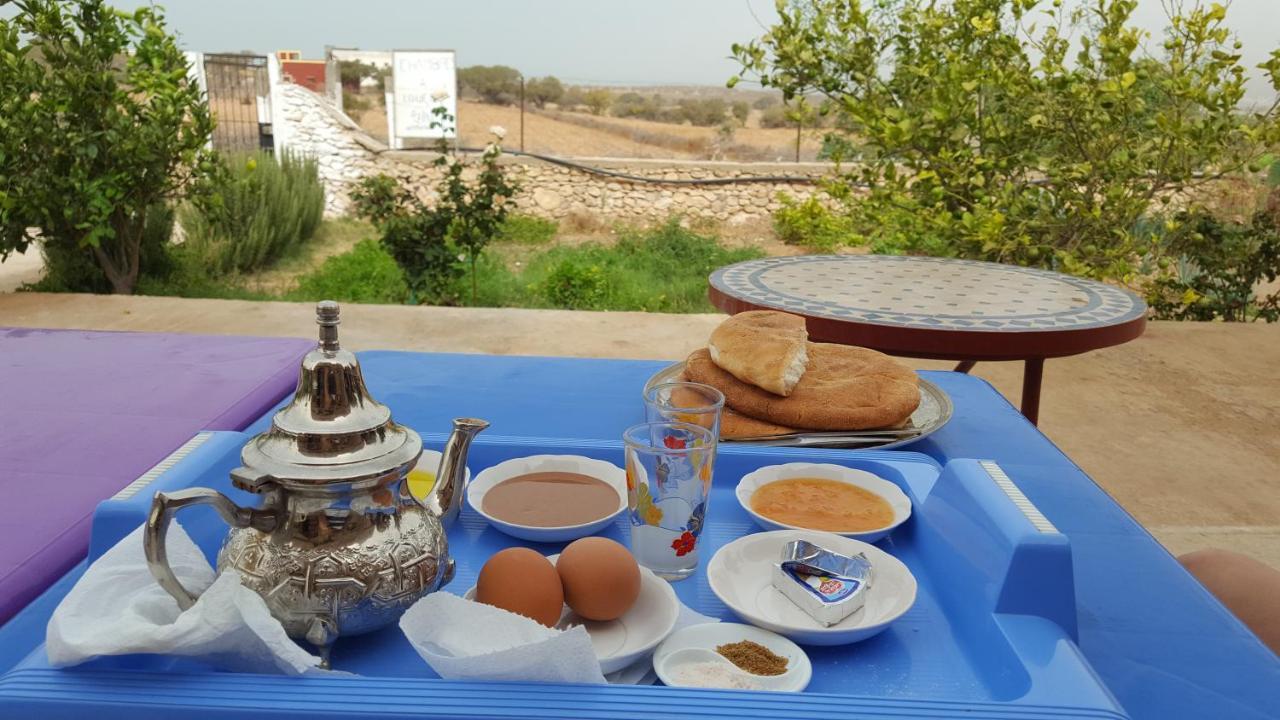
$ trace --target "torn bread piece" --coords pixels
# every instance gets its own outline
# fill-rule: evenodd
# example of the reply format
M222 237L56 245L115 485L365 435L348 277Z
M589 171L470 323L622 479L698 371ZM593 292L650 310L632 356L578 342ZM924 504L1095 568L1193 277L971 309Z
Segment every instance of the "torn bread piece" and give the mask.
M732 316L720 324L711 334L708 350L712 361L719 367L740 380L779 396L789 396L805 372L808 364L807 331L803 317L777 311L749 311Z

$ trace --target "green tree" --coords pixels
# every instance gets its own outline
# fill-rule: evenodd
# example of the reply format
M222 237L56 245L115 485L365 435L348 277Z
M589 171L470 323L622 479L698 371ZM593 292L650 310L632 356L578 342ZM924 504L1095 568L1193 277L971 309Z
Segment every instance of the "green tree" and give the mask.
M24 251L33 238L29 229L38 227L47 251L71 257L90 256L114 293L132 293L139 277L149 212L164 203L185 196L215 168L205 148L214 126L202 92L188 78L188 64L157 7L145 6L129 13L114 10L99 0L15 0L16 14L0 21L0 258L13 250Z
M385 76L385 71L372 64L357 60L342 60L338 63L340 82L344 90L358 94L363 80L367 78L379 79L380 87Z
M791 99L810 91L825 97L848 126L862 162L844 171L827 189L846 201L855 182L869 185L870 195L847 205L858 236L879 249L963 256L1052 267L1095 276L1130 277L1147 240L1134 230L1136 221L1155 204L1196 185L1247 168L1266 144L1277 141L1276 105L1248 116L1239 107L1246 84L1239 43L1227 32L1222 5L1176 5L1161 45L1158 74L1142 51L1145 33L1131 25L1136 0L956 0L945 4L922 0L800 0L779 5L779 22L760 39L733 48L745 72ZM1273 87L1280 90L1280 50L1261 65Z
M357 211L376 222L383 235L383 243L404 273L410 292L410 302L448 301L462 263L469 267L472 302L477 298L476 263L490 241L500 232L508 214L517 185L508 180L500 163L502 135L497 135L483 150L477 163L468 163L455 156L447 139L441 138L436 145L438 156L434 163L442 172L433 206L427 206L412 193L396 187L393 180L384 175L364 181L353 195ZM432 127L453 129L454 118L441 106L433 109Z
M613 101L613 93L603 88L593 88L586 91L583 96L583 101L593 115L603 115L608 111Z
M533 78L526 83L526 96L539 108L544 108L546 104L558 102L564 96L564 87L554 75L541 78Z
M459 69L457 73L459 82L476 94L486 103L506 105L512 103L518 96L521 78L520 72L514 68L500 65L492 66L472 66Z

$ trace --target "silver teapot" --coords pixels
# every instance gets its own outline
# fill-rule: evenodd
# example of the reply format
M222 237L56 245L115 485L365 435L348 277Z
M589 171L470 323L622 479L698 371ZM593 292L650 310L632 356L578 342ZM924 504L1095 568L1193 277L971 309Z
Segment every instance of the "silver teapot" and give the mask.
M450 582L454 573L444 526L457 516L461 503L467 451L474 436L489 425L481 419L456 418L429 498L422 504L410 493L406 478L422 451L419 434L392 421L389 409L369 396L357 358L338 344L339 306L326 300L316 305L320 344L303 358L294 400L274 415L271 429L251 439L241 451L242 466L230 472L235 487L264 496L260 507L242 507L217 491L200 487L155 495L146 524L143 546L151 573L185 611L198 597L181 585L166 559L165 537L170 520L180 508L210 504L231 527L217 560L217 570L236 569L243 584L259 594L290 636L316 645L327 668L331 644L337 637L368 632L396 621L413 602Z

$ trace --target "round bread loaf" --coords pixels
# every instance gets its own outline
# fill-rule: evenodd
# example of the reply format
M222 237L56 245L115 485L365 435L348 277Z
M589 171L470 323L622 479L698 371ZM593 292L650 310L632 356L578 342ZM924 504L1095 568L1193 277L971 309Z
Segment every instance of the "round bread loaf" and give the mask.
M730 440L800 432L797 429L779 425L738 413L726 405L722 410L720 424L720 440ZM685 370L670 380L674 382L693 382Z
M904 422L918 406L920 399L917 376L914 371L885 354L865 348L825 343L808 343L808 369L788 397L781 397L739 380L713 362L707 349L699 349L689 356L685 371L690 380L710 385L724 392L727 405L739 413L785 427L818 430L855 430L889 427Z
M720 424L720 439L725 440L746 439L756 437L794 433L800 431L795 428L783 426L761 420L739 413L728 407L722 409Z

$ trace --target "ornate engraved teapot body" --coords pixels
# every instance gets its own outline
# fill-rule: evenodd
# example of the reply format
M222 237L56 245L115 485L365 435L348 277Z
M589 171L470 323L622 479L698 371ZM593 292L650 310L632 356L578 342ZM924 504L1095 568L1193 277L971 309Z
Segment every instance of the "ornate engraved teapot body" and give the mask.
M327 668L329 647L337 637L371 631L396 621L413 602L448 583L454 575L444 525L457 516L461 501L466 455L473 436L488 426L483 420L457 419L444 451L431 496L422 504L411 495L405 478L422 452L418 433L394 423L387 408L369 397L357 359L337 345L338 305L327 301L317 305L320 344L304 358L294 400L274 416L271 429L247 442L241 454L242 466L231 473L234 486L263 496L261 508L240 507L221 493L202 487L155 495L143 542L151 573L185 611L197 598L180 584L167 562L164 538L175 511L193 504L211 504L232 528L218 556L217 570L236 569L243 584L259 594L290 636L316 644Z

